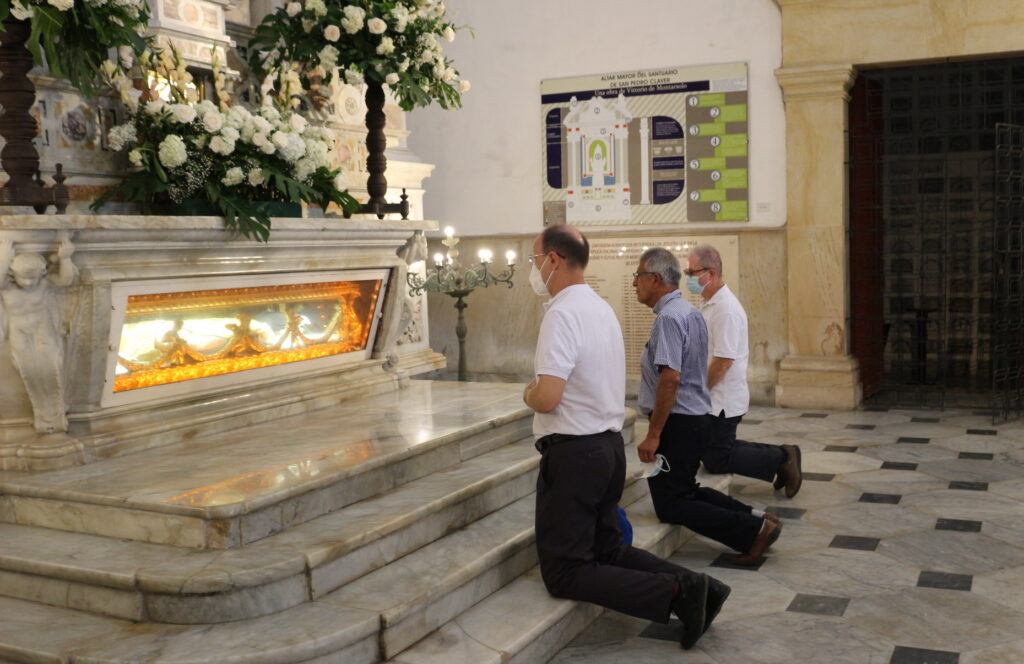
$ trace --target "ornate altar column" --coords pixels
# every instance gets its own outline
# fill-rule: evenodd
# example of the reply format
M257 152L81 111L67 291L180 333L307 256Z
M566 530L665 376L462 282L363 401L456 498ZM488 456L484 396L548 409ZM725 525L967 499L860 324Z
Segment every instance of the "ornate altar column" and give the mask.
M847 242L848 186L846 163L846 137L849 91L856 74L851 64L837 64L802 67L786 67L776 70L776 77L783 90L786 118L788 227L787 234L789 354L781 361L775 400L782 407L854 409L862 399L857 362L850 354L848 332L849 309L847 288L848 252Z

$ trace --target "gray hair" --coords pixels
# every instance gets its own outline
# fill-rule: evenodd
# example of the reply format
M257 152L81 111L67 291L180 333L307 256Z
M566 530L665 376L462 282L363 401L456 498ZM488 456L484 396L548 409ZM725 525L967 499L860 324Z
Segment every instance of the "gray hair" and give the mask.
M716 248L708 244L702 244L694 247L691 251L691 255L696 257L701 267L713 269L718 276L722 276L722 262L720 254Z
M666 284L674 287L678 286L681 275L680 264L678 260L669 250L659 247L655 247L644 251L640 258L645 267L646 271L657 274Z

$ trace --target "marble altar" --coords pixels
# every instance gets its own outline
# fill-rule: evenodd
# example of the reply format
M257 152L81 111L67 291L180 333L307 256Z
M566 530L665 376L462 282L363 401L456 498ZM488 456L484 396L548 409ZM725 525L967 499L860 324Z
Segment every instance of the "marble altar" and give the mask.
M61 253L48 278L59 278L62 288L48 287L46 320L53 325L39 329L33 366L61 366L62 388L50 398L64 404L47 410L24 379L25 353L14 336L0 342L0 449L0 469L33 470L64 467L322 408L347 398L398 388L410 375L442 366L443 358L429 350L421 321L414 336L405 335L415 315L423 316L423 304L409 300L405 284L407 261L398 254L416 232L437 228L435 222L319 219L275 219L273 241L264 245L226 234L221 218L103 215L0 216L0 253L10 253L14 261ZM311 323L309 311L300 316L291 300L253 294L256 288L293 290L311 285L337 283L370 284L376 290L335 297L334 327L343 332L365 326L359 339L330 338L338 353L323 357L324 344L299 361L267 366L266 355L296 355L301 325ZM231 372L199 363L189 380L167 384L166 376L137 389L123 385L135 370L160 365L179 371L199 358L220 358L220 363L247 360L246 370ZM153 339L136 341L134 354L125 352L121 329L135 301L145 297L164 301L166 311L138 316L154 330ZM206 346L185 346L179 334L183 325L203 323L187 319L188 295L205 294L206 303L190 309L214 311L205 331ZM8 329L17 329L18 315L13 300L25 293L6 278L3 293ZM288 327L289 340L277 334L266 322L250 320L252 313ZM330 297L305 294L300 298L324 308ZM255 357L258 346L274 347L272 352ZM326 311L318 334L329 328ZM348 320L360 309L363 321ZM70 286L70 272L78 272L78 280ZM219 337L208 332L211 325L221 330ZM210 300L213 292L224 302Z

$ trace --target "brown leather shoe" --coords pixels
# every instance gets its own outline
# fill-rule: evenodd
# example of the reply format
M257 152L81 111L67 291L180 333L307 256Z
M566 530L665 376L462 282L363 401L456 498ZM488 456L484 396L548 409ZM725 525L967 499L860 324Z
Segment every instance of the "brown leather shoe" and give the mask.
M735 557L733 563L740 565L754 565L760 560L764 553L778 538L781 533L783 526L781 522L776 523L769 520L765 519L762 527L748 551Z
M778 477L774 486L780 489L779 479L784 487L786 497L791 498L795 496L801 488L802 482L802 467L801 452L799 446L786 444L781 446L787 455L787 459L780 467L778 473Z

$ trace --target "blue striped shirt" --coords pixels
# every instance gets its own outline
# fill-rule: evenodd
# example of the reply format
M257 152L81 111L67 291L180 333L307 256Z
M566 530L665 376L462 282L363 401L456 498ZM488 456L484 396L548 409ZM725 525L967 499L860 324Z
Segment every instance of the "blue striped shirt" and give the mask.
M650 337L641 359L641 382L639 394L639 406L646 415L653 410L660 371L659 367L668 367L680 373L680 384L672 410L675 414L698 415L708 414L711 410L711 402L706 379L708 356L708 331L701 313L676 290L662 296L654 307L654 311L657 316L653 324Z

